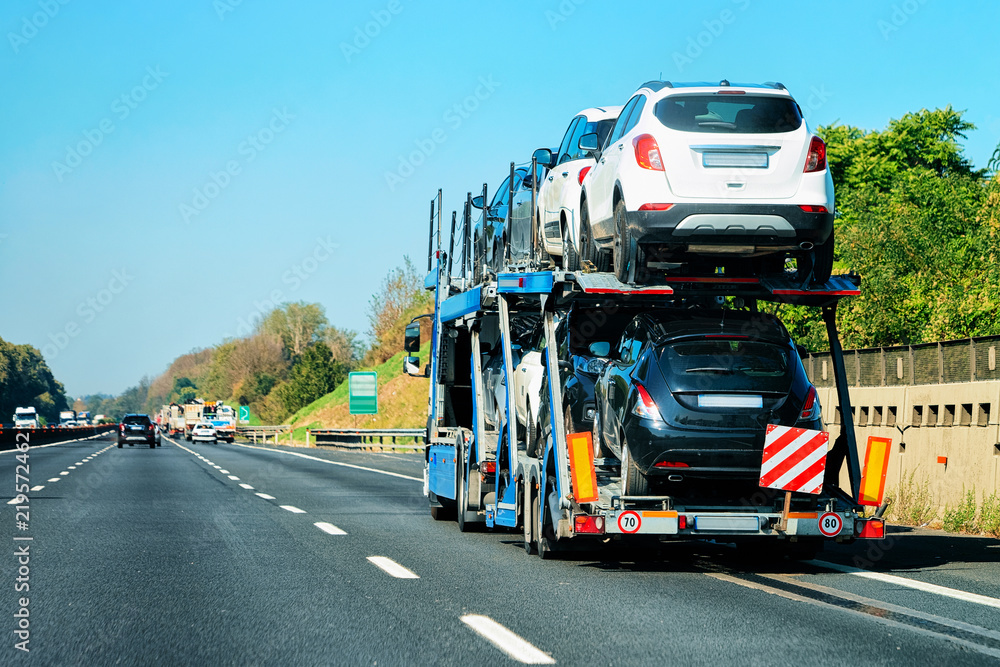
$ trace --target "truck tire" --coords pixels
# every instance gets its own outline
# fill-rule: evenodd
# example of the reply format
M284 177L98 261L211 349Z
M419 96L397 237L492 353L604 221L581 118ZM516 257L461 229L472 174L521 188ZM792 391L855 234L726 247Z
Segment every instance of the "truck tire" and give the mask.
M457 440L456 446L458 466L456 470L458 487L457 491L456 510L456 519L460 532L471 532L477 524L468 522L467 523L466 516L469 504L468 499L468 482L466 474L465 455L463 437L459 433Z
M538 437L539 439L538 425L532 416L531 407L530 402L526 402L526 418L528 423L526 427L526 452L529 457L538 457Z
M550 522L545 520L549 513L546 506L545 500L548 494L549 485L555 486L555 477L548 477L544 486L540 487L539 492L536 496L533 506L532 515L535 525L536 544L539 557L544 560L554 559L557 552L555 535Z
M523 499L523 546L526 554L531 555L536 552L536 548L534 536L535 523L534 518L535 493L534 486L534 480L530 479L526 475L524 484Z
M627 444L622 438L621 447L622 451L621 466L621 482L623 495L628 496L641 496L648 495L649 489L648 479L641 473L633 461Z

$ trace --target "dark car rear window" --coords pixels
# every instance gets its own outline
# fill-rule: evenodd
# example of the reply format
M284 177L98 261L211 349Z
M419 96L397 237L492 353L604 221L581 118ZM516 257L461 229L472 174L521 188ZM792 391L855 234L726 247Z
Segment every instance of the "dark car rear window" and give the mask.
M144 415L131 415L127 416L123 419L123 423L128 424L136 424L149 425L151 422L148 416Z
M655 116L668 128L682 131L708 133L743 133L754 134L792 132L802 126L802 117L796 103L790 98L771 96L703 94L669 96L659 101L655 108Z
M659 356L661 369L670 387L675 391L727 391L788 392L793 371L790 350L772 343L734 339L695 339L665 344Z

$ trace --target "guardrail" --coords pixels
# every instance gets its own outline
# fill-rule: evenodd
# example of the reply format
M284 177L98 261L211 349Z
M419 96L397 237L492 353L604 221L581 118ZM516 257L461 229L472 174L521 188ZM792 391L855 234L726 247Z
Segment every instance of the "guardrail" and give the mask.
M287 433L291 433L291 425L261 425L253 426L239 425L235 427L236 435L252 440L256 445L259 437L262 443L266 443L269 437L273 439L274 444L278 444L278 436Z
M316 446L331 446L352 449L367 449L382 448L408 450L421 450L425 448L422 442L426 434L425 429L312 429L307 431L307 444L310 437L314 437ZM397 444L397 440L412 439L413 444ZM390 442L386 443L387 438Z

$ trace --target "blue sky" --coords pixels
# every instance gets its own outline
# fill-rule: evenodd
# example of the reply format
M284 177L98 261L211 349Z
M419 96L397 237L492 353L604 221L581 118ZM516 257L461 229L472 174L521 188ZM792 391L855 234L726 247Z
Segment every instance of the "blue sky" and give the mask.
M838 121L874 129L909 111L953 105L979 128L968 136L967 156L982 167L1000 140L998 93L1000 4L930 0L819 3L722 0L694 3L604 2L572 0L514 3L363 1L346 7L318 1L192 0L158 3L65 0L7 0L0 20L0 284L5 286L0 338L39 347L70 395L121 391L144 375L157 376L178 355L239 335L276 301L321 302L332 324L364 332L368 300L387 272L409 255L419 267L426 263L428 201L443 187L446 212L459 207L467 191L498 185L510 161L525 161L536 147L557 145L570 118L583 107L624 103L639 84L648 79L782 81L800 101L812 126Z

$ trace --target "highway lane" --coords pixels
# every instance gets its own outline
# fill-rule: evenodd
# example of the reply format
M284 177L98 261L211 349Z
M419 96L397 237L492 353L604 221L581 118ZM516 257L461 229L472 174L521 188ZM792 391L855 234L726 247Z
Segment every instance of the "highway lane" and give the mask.
M982 664L1000 655L999 609L807 564L773 563L746 568L728 546L699 543L670 544L658 553L642 550L571 554L561 561L544 562L523 552L519 533L460 534L454 523L432 521L420 491L420 456L170 442L159 449L113 448L85 462L108 441L31 450L33 467L60 478L32 498L32 595L31 658L39 663L204 664L493 664L513 660L473 628L485 615L530 642L521 658L576 664L822 663L827 664ZM937 534L924 536L906 532L868 568L990 596L998 581L996 540L959 539L934 566ZM840 547L821 556L827 562L851 564L865 549ZM370 559L380 557L400 565L419 578L397 578ZM8 557L1 586L13 586L17 565ZM14 535L14 507L4 506L0 521ZM13 476L12 456L0 454L0 475ZM868 598L870 602L845 609L843 596ZM983 630L942 626L939 621L974 624ZM15 654L11 644L0 648L2 663ZM516 653L510 637L497 640Z

